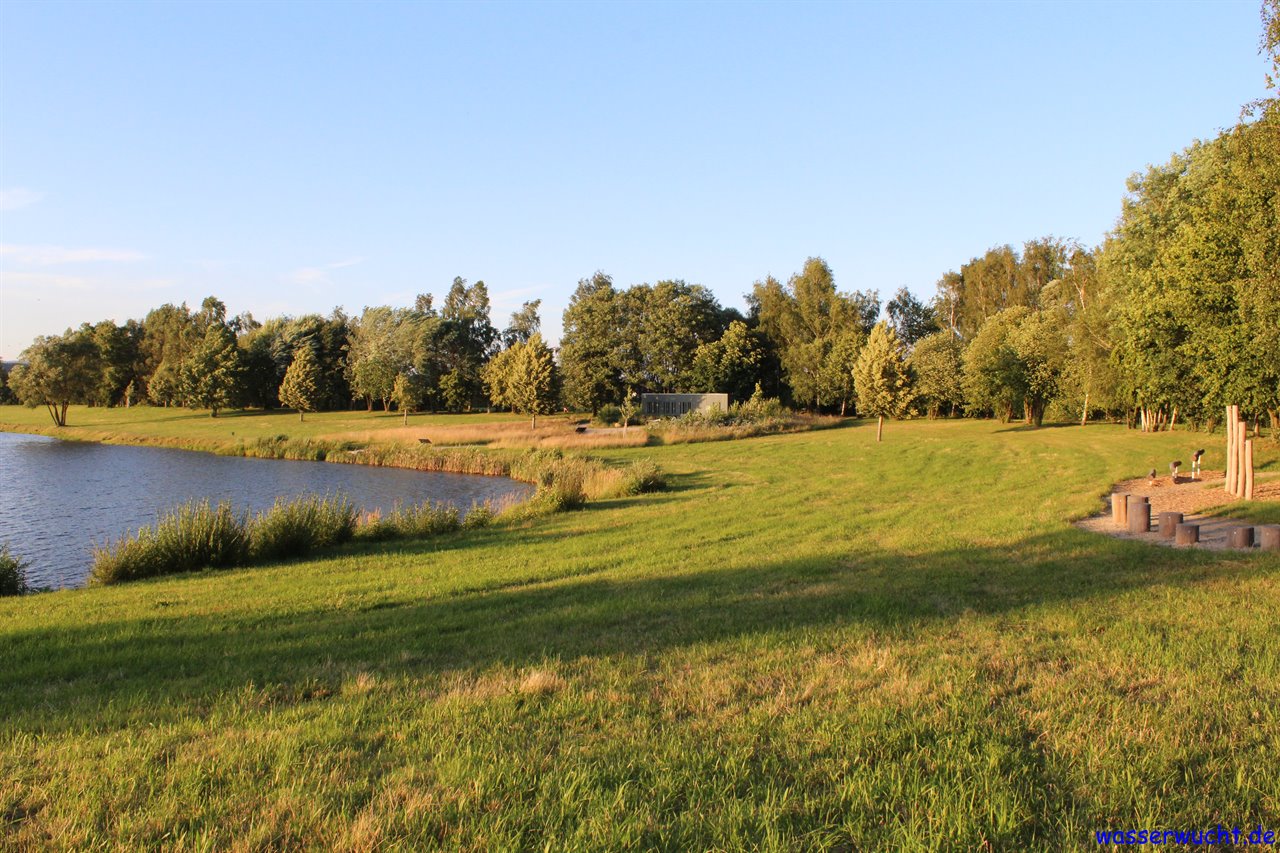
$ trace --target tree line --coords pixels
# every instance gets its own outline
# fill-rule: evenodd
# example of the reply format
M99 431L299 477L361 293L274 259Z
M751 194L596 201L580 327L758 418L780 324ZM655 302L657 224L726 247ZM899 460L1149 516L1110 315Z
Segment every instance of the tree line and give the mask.
M878 290L841 291L824 259L812 257L785 282L766 276L746 294L747 313L722 306L708 288L676 279L618 288L604 271L580 280L566 309L558 354L541 340L538 300L526 303L501 331L492 324L487 286L456 278L438 309L426 293L411 307L369 306L356 318L341 312L257 321L246 313L228 319L224 303L210 296L197 311L167 304L122 325L106 321L35 341L7 379L0 370L0 398L48 406L55 423L64 424L68 404L185 406L217 412L228 407L292 408L302 412L355 407L456 412L494 405L536 416L560 407L595 412L605 405L627 404L641 391L726 392L738 401L760 393L812 411L993 417L1038 425L1046 418L1114 417L1146 430L1167 429L1180 422L1211 429L1228 402L1280 432L1280 105L1272 96L1249 106L1237 125L1131 177L1114 230L1095 248L1050 236L993 248L942 275L928 304L900 288L882 308ZM1264 48L1276 73L1267 79L1273 90L1280 73L1280 26L1276 0L1264 5Z

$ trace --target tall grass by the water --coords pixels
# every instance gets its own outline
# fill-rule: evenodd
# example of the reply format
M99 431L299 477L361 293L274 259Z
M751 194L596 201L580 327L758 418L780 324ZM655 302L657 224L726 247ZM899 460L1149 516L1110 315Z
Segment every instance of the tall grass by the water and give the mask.
M458 530L462 525L458 510L451 505L426 502L419 505L397 506L385 516L377 513L364 516L357 531L359 538L374 541L397 539L424 538ZM473 508L468 516L477 511Z
M323 548L330 547L349 541L356 531L358 511L354 504L345 496L326 496L309 495L290 501L278 500L272 508L253 517L248 525L249 562L260 562L304 556Z
M161 516L154 527L142 528L131 538L126 536L114 544L95 548L90 584L104 584L206 568L218 568L244 564L249 552L249 538L245 513L236 512L228 502L221 502L214 506L207 499L184 504Z
M7 544L0 544L0 596L8 596L21 595L27 592L29 588L26 579L25 570L26 564L20 557L12 553Z
M350 540L357 529L358 510L347 497L306 495L290 501L277 501L271 509L251 516L246 512L238 512L226 501L215 506L206 500L186 503L161 516L154 527L145 527L111 545L95 549L90 585L103 585L147 577L213 568L245 566L305 556Z
M527 503L505 507L475 506L463 518L456 508L443 504L398 506L388 514L361 514L347 497L307 495L290 501L279 501L269 510L253 515L235 511L229 503L212 504L207 500L185 504L162 516L154 527L142 528L135 535L96 549L89 584L98 585L209 568L247 566L307 556L358 537L365 540L418 539L489 525L500 512L522 518L578 508L588 500L610 498L656 490L664 486L663 474L651 460L640 460L615 468L598 460L550 450L524 454L505 464L505 473L537 483L537 491ZM439 453L420 454L419 461L438 460ZM384 453L378 459L405 461L401 456Z

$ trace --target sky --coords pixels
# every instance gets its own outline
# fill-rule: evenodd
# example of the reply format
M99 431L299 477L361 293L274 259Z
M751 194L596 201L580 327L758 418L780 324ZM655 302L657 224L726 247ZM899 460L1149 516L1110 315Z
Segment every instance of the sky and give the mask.
M782 3L74 2L0 0L0 358L13 359L37 336L104 319L121 322L168 301L196 306L209 294L259 318L411 304L416 293L444 294L455 276L487 283L498 327L526 300L541 298L544 333L558 341L562 313L578 280L603 269L619 287L676 278L708 286L725 305L741 308L752 283L769 275L785 280L815 254L828 260L841 290L877 289L885 300L902 285L928 300L940 276L993 246L1052 235L1095 245L1114 224L1129 175L1237 122L1242 104L1265 94L1258 2Z

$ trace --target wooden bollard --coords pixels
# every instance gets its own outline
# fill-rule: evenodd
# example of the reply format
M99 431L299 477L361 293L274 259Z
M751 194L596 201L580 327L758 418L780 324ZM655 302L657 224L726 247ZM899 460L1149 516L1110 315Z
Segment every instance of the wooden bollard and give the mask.
M1244 445L1244 485L1241 493L1245 500L1253 500L1254 494L1254 464L1253 443L1253 439L1247 439Z
M1159 513L1158 520L1158 528L1161 538L1168 539L1174 539L1177 526L1183 523L1183 514L1179 512L1167 511Z
M1262 550L1280 550L1280 525L1276 524L1269 525L1261 525L1257 528L1259 543Z
M1234 548L1252 548L1254 540L1254 529L1250 526L1240 526L1232 529L1230 533L1230 545Z
M1111 499L1113 522L1117 527L1127 527L1127 500L1130 496L1126 493L1112 493Z
M1145 496L1132 496L1128 497L1127 508L1128 532L1133 533L1148 533L1150 529L1150 504Z
M1243 498L1245 493L1245 462L1247 423L1245 419L1238 419L1236 441L1235 445L1237 458L1236 477L1236 489L1234 493L1236 497Z
M1227 405L1226 410L1226 423L1225 427L1226 437L1226 456L1224 490L1229 494L1235 494L1235 469L1236 455L1234 449L1234 445L1236 433L1234 413L1235 409L1234 405Z
M1179 546L1187 546L1199 543L1199 525L1195 523L1179 523L1176 527L1175 544Z

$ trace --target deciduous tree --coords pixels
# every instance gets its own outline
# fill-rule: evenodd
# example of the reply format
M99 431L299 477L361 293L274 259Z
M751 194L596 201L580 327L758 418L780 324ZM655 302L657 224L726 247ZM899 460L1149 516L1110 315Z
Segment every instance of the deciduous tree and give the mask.
M21 356L23 363L15 366L9 378L10 385L20 401L31 408L45 405L56 427L66 427L68 405L86 401L93 392L100 377L101 365L100 352L90 333L68 331L63 337L38 337Z
M911 397L910 381L904 350L895 333L885 322L874 325L866 345L858 357L853 372L859 408L863 413L877 416L877 442L881 441L884 417L900 417L905 412Z
M210 409L212 417L216 418L220 409L228 407L237 402L243 372L236 339L230 329L222 322L215 322L208 326L203 341L182 364L179 379L184 405Z
M288 368L279 391L279 399L283 405L298 411L300 421L304 420L305 413L317 411L321 397L321 384L323 379L319 363L312 347L304 344L298 347Z

